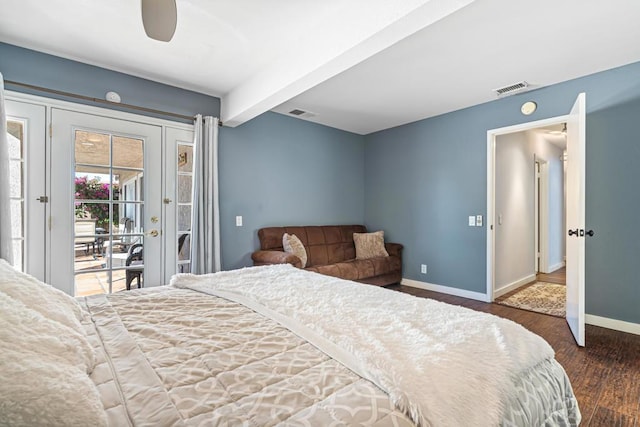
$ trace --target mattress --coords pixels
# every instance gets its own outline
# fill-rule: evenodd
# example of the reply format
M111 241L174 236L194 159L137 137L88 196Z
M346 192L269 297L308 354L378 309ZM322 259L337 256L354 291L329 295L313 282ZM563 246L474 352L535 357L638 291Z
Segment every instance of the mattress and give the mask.
M257 297L252 303L226 295L220 295L195 287L165 286L83 298L80 303L88 313L83 323L92 346L96 350L97 363L90 377L97 386L110 426L152 426L190 425L215 426L332 426L356 425L379 426L450 425L445 418L430 418L429 402L422 406L423 417L416 416L410 404L404 404L393 387L370 373L376 370L366 365L355 369L283 319L281 315L291 308L282 300L282 308L267 304L265 297ZM568 379L562 367L551 356L510 376L509 393L501 398L499 426L578 425L580 413ZM356 286L360 289L376 288L321 276L313 273L267 267L255 267L242 272L197 278L206 284L222 277L235 284L236 274L249 276L248 282L256 282L255 277L270 277L265 272L276 272L261 285L277 289L276 282L290 276L296 281L319 280L314 286L322 287L327 279L335 286ZM450 413L463 412L466 396L458 391L447 409ZM339 340L332 340L352 356L359 353ZM324 322L313 321L316 334ZM398 293L383 289L384 295L388 297ZM290 298L275 294L274 300ZM301 288L300 292L310 294L309 288ZM432 383L430 388L437 389L438 384ZM454 390L465 390L463 384ZM478 363L470 356L469 363ZM191 280L194 276L182 275Z

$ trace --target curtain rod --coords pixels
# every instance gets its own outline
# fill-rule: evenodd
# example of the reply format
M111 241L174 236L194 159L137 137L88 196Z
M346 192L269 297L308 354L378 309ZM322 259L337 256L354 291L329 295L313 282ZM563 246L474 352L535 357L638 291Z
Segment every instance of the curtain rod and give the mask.
M38 86L14 81L8 80L4 80L4 83L10 85L18 86L38 91L84 100L104 104L111 106L121 106L129 109L141 111L178 118L185 120L193 121L195 117L186 115L144 107L123 103L116 103L101 99L73 93ZM219 125L222 126L222 121L219 121Z

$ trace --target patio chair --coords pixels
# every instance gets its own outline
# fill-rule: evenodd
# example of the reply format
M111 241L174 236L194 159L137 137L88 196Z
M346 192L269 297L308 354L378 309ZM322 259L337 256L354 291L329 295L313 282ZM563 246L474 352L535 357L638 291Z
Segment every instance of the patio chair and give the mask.
M127 268L126 273L126 289L130 291L132 282L135 278L137 282L137 288L144 287L142 279L144 270L143 259L143 245L138 243L137 243L130 246L125 264Z
M84 246L85 254L89 255L89 249L91 246L95 254L96 232L96 219L75 219L74 228L75 239L74 240L74 246Z
M127 252L131 246L138 243L140 239L140 236L120 236L117 240L114 235L113 247L117 247L123 252ZM119 222L118 234L130 234L134 232L134 220L127 217L122 217Z

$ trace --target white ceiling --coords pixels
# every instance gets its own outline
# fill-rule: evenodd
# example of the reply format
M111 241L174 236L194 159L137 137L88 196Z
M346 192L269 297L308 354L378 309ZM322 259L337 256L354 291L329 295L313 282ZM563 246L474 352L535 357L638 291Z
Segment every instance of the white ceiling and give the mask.
M148 39L143 31L138 0L0 0L0 41L10 43L220 97L222 101L222 120L233 127L269 110L286 113L295 108L317 113L310 121L364 134L496 99L492 89L523 80L540 87L640 60L640 2L636 0L541 0L528 2L508 0L323 0L240 0L177 0L178 26L172 42L164 43Z

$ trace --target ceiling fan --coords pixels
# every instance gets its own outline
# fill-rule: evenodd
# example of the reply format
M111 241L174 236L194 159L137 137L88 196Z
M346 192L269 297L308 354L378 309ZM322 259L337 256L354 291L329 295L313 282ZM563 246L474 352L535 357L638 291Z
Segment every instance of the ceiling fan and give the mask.
M177 24L177 13L176 0L141 0L141 6L143 26L148 37L160 41L167 42L171 40L175 32Z

